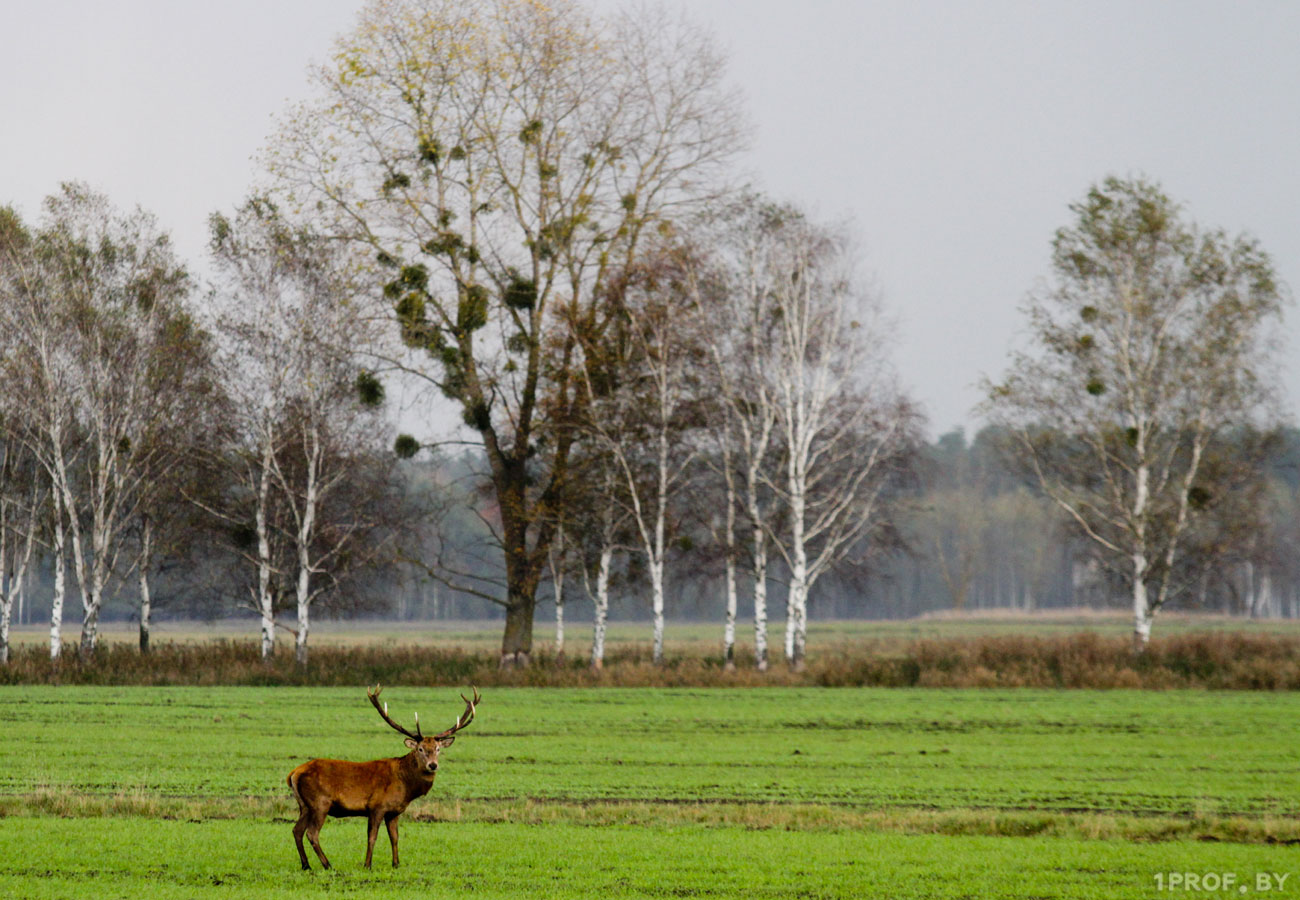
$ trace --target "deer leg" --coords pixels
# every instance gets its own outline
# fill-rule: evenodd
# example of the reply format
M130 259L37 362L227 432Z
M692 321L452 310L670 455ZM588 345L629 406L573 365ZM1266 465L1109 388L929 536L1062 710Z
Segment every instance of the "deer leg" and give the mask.
M371 869L373 849L378 833L378 829L381 819L381 815L372 812L368 819L368 828L367 849L364 864L366 868Z
M310 866L308 858L303 845L303 836L307 829L310 816L310 811L305 809L300 812L300 816L293 829L293 834L303 870L310 870Z
M391 813L386 818L386 823L392 851L392 863L393 867L398 867L399 863L398 852L398 813Z
M320 815L315 815L307 827L306 834L324 869L330 869L331 867L327 858L321 847L319 840L319 834L324 821L324 814Z

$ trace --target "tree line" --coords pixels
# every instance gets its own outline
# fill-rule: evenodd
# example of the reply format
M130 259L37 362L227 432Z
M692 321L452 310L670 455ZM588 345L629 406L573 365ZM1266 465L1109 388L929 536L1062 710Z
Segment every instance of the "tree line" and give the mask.
M313 95L285 115L263 158L264 184L231 211L211 216L211 279L194 278L148 213L120 211L85 185L65 184L33 224L7 209L0 218L0 311L8 394L2 406L0 648L34 559L51 572L51 655L60 653L63 600L71 583L82 601L81 651L93 652L105 600L132 578L145 651L155 577L202 586L208 604L257 614L264 655L274 653L276 627L289 627L305 663L314 606L362 608L422 577L435 580L458 607L500 611L503 668L529 664L539 599L553 602L561 649L565 603L580 591L593 608L592 667L601 666L607 618L632 585L646 596L657 662L673 593L689 585L724 618L724 660L734 665L739 617L752 615L756 665L768 666L769 587L778 586L782 656L802 667L812 598L893 595L892 611L921 608L942 594L957 608L995 596L1028 606L1052 602L1065 566L1071 591L1129 592L1136 648L1144 648L1155 612L1175 598L1217 596L1228 559L1255 566L1269 533L1263 498L1283 496L1266 463L1276 455L1269 336L1287 295L1255 241L1197 228L1154 183L1112 177L1091 190L1053 241L1053 284L1025 302L1031 336L1000 381L987 383L989 432L924 447L922 412L899 385L889 360L890 317L865 284L850 232L739 184L734 163L749 130L710 36L651 7L599 16L574 3L408 1L370 4L313 77ZM397 433L387 394L395 384L419 399ZM438 424L450 408L464 427L448 442Z

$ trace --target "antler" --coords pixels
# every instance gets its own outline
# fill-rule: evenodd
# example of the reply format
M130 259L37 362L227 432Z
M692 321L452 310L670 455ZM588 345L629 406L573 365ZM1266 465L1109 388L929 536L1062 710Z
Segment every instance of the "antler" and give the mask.
M466 698L461 693L461 699L466 701L466 708L453 727L437 735L436 738L440 739L448 737L470 724L474 717L476 705L481 698L477 688L472 686L473 699Z
M381 686L377 685L372 689L367 690L367 696L386 723L400 733L418 742L423 739L420 729L417 712L415 716L416 729L414 733L397 724L387 713L387 703L381 704L378 698L382 690Z

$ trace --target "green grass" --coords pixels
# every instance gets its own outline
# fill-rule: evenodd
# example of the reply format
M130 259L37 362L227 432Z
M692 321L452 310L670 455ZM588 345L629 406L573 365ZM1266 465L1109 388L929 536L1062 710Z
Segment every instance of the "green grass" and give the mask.
M848 689L692 690L627 689L583 690L496 688L485 693L478 719L453 750L434 790L440 800L500 800L732 802L952 809L1055 810L1149 814L1300 815L1300 695L1271 693L982 691ZM189 798L287 797L283 779L292 766L311 756L363 759L400 753L400 738L381 724L360 688L29 688L0 689L0 794L27 794L44 790ZM394 715L409 723L418 709L427 725L450 724L462 706L454 690L393 687L384 693Z
M411 807L402 824L403 869L388 869L386 838L380 837L374 873L363 872L364 826L356 820L330 821L321 839L342 874L298 872L285 774L311 755L366 759L399 753L401 739L378 720L360 688L168 688L0 687L0 897L273 897L344 893L361 898L417 890L480 896L1035 897L1156 897L1156 872L1233 872L1253 885L1255 871L1300 872L1300 785L1300 695L1285 693L894 689L486 689L477 720L449 751L432 794ZM417 708L426 727L450 723L462 707L454 690L394 686L384 691L394 717L408 723ZM1281 896L1300 894L1299 873Z
M446 896L503 897L622 897L895 898L1039 897L1124 898L1158 897L1156 873L1226 871L1253 885L1256 872L1295 872L1300 856L1295 849L1238 845L1152 844L974 837L912 836L848 831L832 833L708 829L448 824L406 824L402 832L403 867L394 871L380 852L372 872L360 868L365 832L358 822L329 825L322 834L338 868L330 872L302 873L285 823L252 821L164 822L145 820L7 820L0 820L0 896L19 898L234 898Z

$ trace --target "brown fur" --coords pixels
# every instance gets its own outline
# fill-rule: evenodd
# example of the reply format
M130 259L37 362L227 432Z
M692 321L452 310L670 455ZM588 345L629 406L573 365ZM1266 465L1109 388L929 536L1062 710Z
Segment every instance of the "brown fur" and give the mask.
M416 716L415 731L407 730L392 719L379 699L381 688L377 685L367 692L368 699L385 722L406 737L405 744L410 752L402 757L360 762L330 759L313 759L295 768L286 779L299 807L299 817L292 831L303 870L311 869L303 844L303 835L307 836L323 867L329 870L330 864L319 843L319 833L327 817L367 816L368 822L367 847L364 866L370 868L379 825L383 821L388 829L394 867L398 866L398 818L411 801L428 793L436 776L439 753L455 741L454 733L473 721L476 704L481 700L476 688L471 699L461 695L466 704L465 710L452 727L436 735L423 736Z
M313 759L295 768L286 779L299 805L299 819L292 830L303 869L311 868L302 842L305 833L324 868L330 868L330 864L319 843L319 834L326 817L367 816L368 830L365 866L369 869L380 822L386 823L391 846L393 867L398 865L398 818L412 801L428 793L435 778L438 752L453 740L426 737L405 756L364 762L327 759ZM432 759L435 771L428 771L427 762Z

